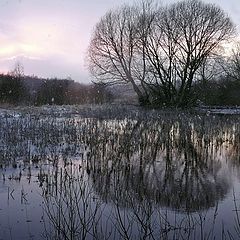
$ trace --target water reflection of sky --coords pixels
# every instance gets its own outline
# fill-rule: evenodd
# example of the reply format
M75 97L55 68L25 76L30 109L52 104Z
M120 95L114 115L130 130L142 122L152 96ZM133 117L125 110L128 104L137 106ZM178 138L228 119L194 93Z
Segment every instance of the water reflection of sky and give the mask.
M43 223L41 222L41 218L43 214L42 206L42 199L40 194L40 190L37 183L33 181L29 184L27 178L22 178L21 182L13 181L6 181L4 185L4 191L0 193L1 204L0 217L0 239L42 239L40 235L43 230ZM25 199L20 199L23 192L26 194ZM8 187L11 194L12 191L11 196L8 192ZM2 180L1 183L2 186Z

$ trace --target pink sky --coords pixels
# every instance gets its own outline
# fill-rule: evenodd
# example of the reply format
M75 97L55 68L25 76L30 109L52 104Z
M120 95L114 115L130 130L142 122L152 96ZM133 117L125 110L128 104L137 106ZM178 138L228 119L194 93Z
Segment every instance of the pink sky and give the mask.
M88 74L85 62L87 48L89 43L93 28L103 14L110 9L118 6L125 2L136 2L132 0L125 1L121 0L44 0L0 0L0 72L6 72L13 69L16 61L20 61L24 67L25 74L36 75L43 77L57 77L61 78L70 77L79 82L88 82L91 80ZM214 2L221 6L232 18L236 24L240 24L240 5L238 0L210 0L206 2Z

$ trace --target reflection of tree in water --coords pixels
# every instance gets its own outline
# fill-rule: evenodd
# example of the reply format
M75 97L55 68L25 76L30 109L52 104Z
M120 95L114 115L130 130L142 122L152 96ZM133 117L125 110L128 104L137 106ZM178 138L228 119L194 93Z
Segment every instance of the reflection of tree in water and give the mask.
M106 149L103 151L111 153L111 158L105 154L100 163L92 166L94 170L90 172L96 192L106 201L117 201L120 205L124 206L128 205L128 198L133 198L138 202L147 199L171 208L186 211L196 211L202 209L207 209L213 206L226 195L229 189L230 185L229 177L226 173L227 169L221 157L226 155L228 150L224 145L232 133L228 126L218 125L218 122L195 119L190 123L184 119L180 121L176 120L166 120L146 122L129 122L125 129L117 138L111 146L105 141ZM99 148L100 152L104 149ZM111 152L112 148L115 152Z
M220 126L218 121L204 121L200 119L190 119L190 122L184 120L162 118L157 121L153 120L148 122L128 119L107 121L97 120L89 120L85 126L83 122L77 125L76 130L80 125L84 134L78 136L79 140L75 139L76 144L80 141L86 144L83 160L78 167L71 163L63 167L61 171L56 168L56 175L50 174L48 180L43 188L45 212L47 216L45 220L47 226L45 235L52 239L68 239L75 239L108 239L175 239L193 239L197 236L202 239L215 228L210 225L210 229L203 230L199 224L199 220L203 219L204 225L208 227L208 223L199 211L196 219L191 212L209 208L225 196L230 186L228 179L226 164L223 160L228 154L228 149L232 146L231 141L237 146L237 132L232 132L230 123ZM189 214L180 214L166 210L158 206L167 207L189 212ZM229 148L225 149L227 143ZM114 204L104 204L108 202Z

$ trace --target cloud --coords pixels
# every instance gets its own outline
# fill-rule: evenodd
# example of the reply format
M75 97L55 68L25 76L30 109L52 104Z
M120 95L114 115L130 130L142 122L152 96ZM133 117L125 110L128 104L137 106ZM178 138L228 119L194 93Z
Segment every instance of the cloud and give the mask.
M13 56L4 58L0 58L0 61L16 61L14 62L20 61L24 59L34 60L35 61L39 61L44 60L40 57L36 57L24 55L15 55L17 56Z

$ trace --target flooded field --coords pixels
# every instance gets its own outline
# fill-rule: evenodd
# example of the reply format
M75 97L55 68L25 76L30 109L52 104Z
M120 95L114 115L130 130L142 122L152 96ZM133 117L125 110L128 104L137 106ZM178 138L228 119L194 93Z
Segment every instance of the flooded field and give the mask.
M168 111L141 110L135 107L113 106L115 107L86 107L81 109L53 108L2 110L0 114L0 239L133 239L240 239L240 115L203 114Z

